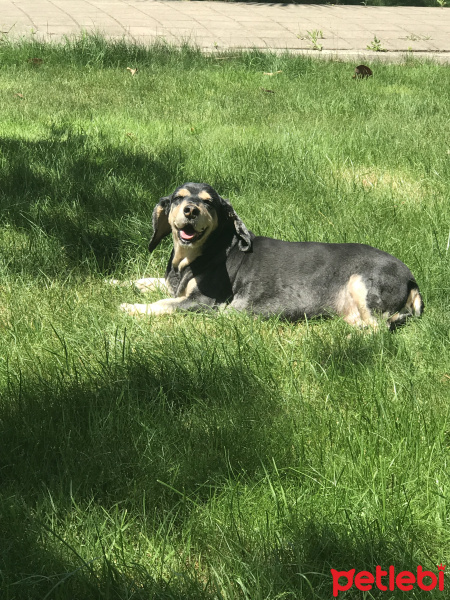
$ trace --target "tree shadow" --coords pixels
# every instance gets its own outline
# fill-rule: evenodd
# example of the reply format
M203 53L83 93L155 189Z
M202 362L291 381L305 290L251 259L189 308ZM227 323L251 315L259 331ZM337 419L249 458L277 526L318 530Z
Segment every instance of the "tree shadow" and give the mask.
M153 208L160 196L184 180L184 154L180 148L171 144L161 147L155 155L126 138L121 146L114 146L108 141L65 126L53 126L50 138L31 141L11 138L1 139L1 147L4 167L0 192L0 203L3 210L2 220L4 224L19 229L30 237L40 234L50 237L63 247L68 270L80 269L86 257L93 258L99 269L111 274L120 260L121 252L129 243L142 244L142 233L147 240L151 230L151 216ZM35 264L30 262L30 271L36 270L36 265L42 264L42 256L36 255ZM136 231L143 223L147 224L145 231ZM59 271L53 269L52 276L65 275ZM24 270L24 263L16 267Z
M351 525L351 531L329 523L307 522L300 526L297 520L293 525L290 534L280 541L279 546L268 555L267 564L268 570L273 572L274 581L283 582L283 591L297 593L302 597L321 600L328 600L332 597L333 585L332 569L339 571L349 571L355 568L355 574L366 570L374 575L378 564L383 571L387 572L390 565L394 566L396 575L402 571L410 571L416 575L418 565L437 574L437 568L420 550L418 541L411 530L403 535L398 531L397 539L390 534L381 532L376 522L363 530L357 532ZM339 597L347 599L362 598L361 591L354 586L349 591L339 591ZM374 584L368 597L375 598L385 598L387 593ZM415 584L413 598L430 598L430 591L422 591ZM383 585L387 586L388 577L384 574L380 581ZM397 589L391 597L399 597L402 593ZM344 576L340 581L341 586L347 582ZM396 529L394 523L392 529Z
M139 598L205 599L218 597L214 585L187 568L183 576L163 577L144 567L103 554L83 560L72 547L56 536L47 516L35 511L52 499L61 514L70 514L73 500L82 507L94 503L108 511L119 504L131 514L141 512L143 498L152 511L152 528L163 527L168 515L174 515L174 527L182 526L193 506L206 505L222 482L233 480L250 481L261 471L261 465L274 462L280 470L291 465L292 432L283 420L276 383L271 384L271 371L261 378L262 367L251 366L257 356L253 348L230 362L220 354L220 343L207 343L201 348L178 332L173 339L152 342L121 357L120 351L102 364L91 363L82 374L79 360L59 368L11 374L7 398L0 402L0 481L3 492L2 505L10 508L0 528L0 535L7 541L0 552L0 569L4 574L5 598L26 597L40 599L51 592L50 598ZM393 526L387 534L374 524L367 527L337 523L320 515L321 523L305 520L298 505L284 517L280 533L269 538L265 552L254 566L280 592L294 597L328 599L332 589L330 568L374 571L375 565L394 565L397 570L415 570L423 562L413 533ZM358 598L354 589L341 597Z
M178 503L180 495L167 489L164 484L189 496L208 482L224 480L231 472L244 473L251 477L264 459L275 452L273 421L278 413L275 398L253 373L214 362L207 371L202 368L208 357L199 357L200 366L197 373L174 354L143 353L138 353L126 364L106 365L90 379L83 377L77 382L77 372L67 381L67 375L51 371L47 378L21 376L14 382L10 382L9 399L1 405L0 471L3 481L12 481L29 499L47 489L57 496L64 496L68 490L85 499L94 498L108 507L127 500L131 484L142 487L153 505L163 502L165 509L168 496Z
M48 525L41 521L33 509L33 505L12 496L9 500L9 511L5 510L6 502L2 501L2 517L0 521L0 593L2 600L41 600L45 599L58 600L126 600L130 599L143 600L212 600L215 596L205 588L205 583L190 573L186 573L181 581L175 574L170 578L151 574L143 566L122 561L102 555L86 560Z
M181 357L177 350L163 354L157 349L138 353L125 364L118 360L102 367L92 365L93 375L80 377L76 369L53 370L46 378L39 376L39 366L34 375L17 373L11 377L7 395L0 404L0 481L3 492L0 506L9 505L11 514L2 522L1 537L9 542L0 549L0 562L6 599L15 597L42 598L51 592L50 598L198 598L216 598L205 581L189 572L169 578L157 577L139 565L111 561L107 554L85 560L54 532L48 513L55 504L55 521L72 513L74 500L78 506L100 505L107 511L119 505L130 513L141 511L144 499L154 528L163 527L168 514L175 513L179 523L192 508L188 499L194 497L197 503L208 502L214 489L232 476L251 477L265 460L276 451L272 424L277 411L276 399L253 373L242 367L224 364L208 355L196 357L198 370L187 364L190 348Z
M320 365L322 369L335 371L341 376L355 376L358 372L362 373L380 360L380 356L385 354L389 356L396 355L398 351L398 337L386 327L375 332L368 330L359 330L345 324L336 323L337 333L330 335L328 330L321 331L319 327L315 329L316 335L308 337L307 356L311 361ZM385 327L382 323L380 327Z

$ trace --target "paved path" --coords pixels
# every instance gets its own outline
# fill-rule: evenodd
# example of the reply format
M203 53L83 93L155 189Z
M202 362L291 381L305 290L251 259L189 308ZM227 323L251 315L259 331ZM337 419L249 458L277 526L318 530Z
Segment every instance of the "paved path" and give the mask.
M394 60L403 57L405 52L413 52L418 56L431 56L443 62L450 62L450 8L388 7L276 4L198 1L152 0L0 0L0 32L9 37L30 35L48 40L60 39L66 35L78 34L82 31L97 31L114 38L123 38L145 43L160 39L176 44L189 40L207 51L259 48L285 50L354 59L365 56ZM388 52L369 52L366 47L374 43L375 36L379 41L379 46ZM314 32L321 32L316 41L316 49L312 49Z

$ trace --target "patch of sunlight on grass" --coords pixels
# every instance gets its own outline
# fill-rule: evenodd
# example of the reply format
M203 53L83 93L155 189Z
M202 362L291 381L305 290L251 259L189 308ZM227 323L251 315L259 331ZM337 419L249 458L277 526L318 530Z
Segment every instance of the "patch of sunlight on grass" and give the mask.
M345 167L340 169L334 173L335 177L349 184L353 184L366 190L372 188L384 191L390 191L404 204L415 205L420 203L426 199L428 192L423 181L415 179L410 173L398 170L390 171L376 166L360 165L353 165L350 167Z
M398 95L411 95L416 91L412 87L408 87L408 86L395 83L396 84L391 84L383 86L379 85L377 89L377 93L389 95L395 94Z

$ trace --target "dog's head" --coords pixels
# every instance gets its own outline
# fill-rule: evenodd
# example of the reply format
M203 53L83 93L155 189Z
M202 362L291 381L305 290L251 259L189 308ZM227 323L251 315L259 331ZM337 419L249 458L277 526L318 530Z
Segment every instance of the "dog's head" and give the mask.
M239 250L250 251L252 242L252 236L234 210L228 200L224 199L209 185L202 183L187 183L177 188L171 195L160 199L153 212L153 228L154 232L149 244L149 249L151 253L163 238L172 232L175 249L181 252L191 250L200 250L212 233L217 230L232 226L234 234L238 237Z

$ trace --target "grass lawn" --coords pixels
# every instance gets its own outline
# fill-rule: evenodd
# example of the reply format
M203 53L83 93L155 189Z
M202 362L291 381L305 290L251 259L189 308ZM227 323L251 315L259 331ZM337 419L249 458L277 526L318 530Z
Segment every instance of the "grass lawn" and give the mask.
M0 44L0 596L2 600L174 599L179 600L329 600L332 596L331 569L375 572L376 565L414 571L450 561L449 495L450 393L450 67L408 60L402 65L371 64L374 78L352 81L353 64L256 53L205 56L193 49L141 48L84 37L57 47L26 43ZM339 320L292 324L240 315L179 315L135 320L118 311L119 303L140 301L133 289L110 287L104 279L162 276L170 250L169 238L150 256L147 251L153 207L160 197L186 181L205 181L230 200L247 226L256 233L291 240L369 243L395 255L409 265L420 285L426 307L425 315L397 332L360 333ZM404 598L400 591L342 592L338 598ZM407 598L445 598L445 592L422 592L416 585Z

